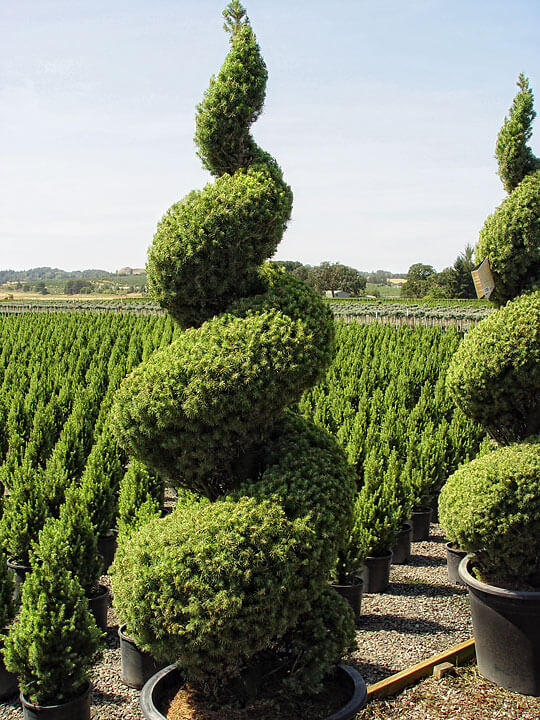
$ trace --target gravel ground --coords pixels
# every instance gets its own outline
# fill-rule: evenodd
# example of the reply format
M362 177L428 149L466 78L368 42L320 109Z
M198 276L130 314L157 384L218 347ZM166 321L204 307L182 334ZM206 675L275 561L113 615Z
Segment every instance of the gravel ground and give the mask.
M472 634L466 591L458 586L450 586L447 579L444 541L437 525L432 525L430 542L413 543L413 555L408 565L392 566L390 587L382 594L365 594L362 605L362 615L357 625L358 649L348 661L358 667L368 685L470 638ZM473 664L439 680L429 678L393 697L371 701L358 717L368 720L488 720L495 717L499 720L538 720L540 716L540 699L529 698L501 690L479 677ZM103 659L95 668L92 679L92 720L140 720L139 692L128 688L119 681L120 663L116 616L110 607L108 618L109 629ZM22 720L23 715L17 697L8 702L0 702L0 720Z

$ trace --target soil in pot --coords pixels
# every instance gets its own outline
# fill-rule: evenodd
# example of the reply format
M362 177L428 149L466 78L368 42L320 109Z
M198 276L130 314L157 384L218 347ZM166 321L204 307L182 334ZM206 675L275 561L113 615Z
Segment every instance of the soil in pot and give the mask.
M365 702L365 686L361 705L349 714L343 714L339 711L345 708L351 699L351 692L344 682L338 671L326 679L324 690L317 695L311 696L304 695L293 697L285 693L283 697L278 696L279 680L268 684L259 698L241 709L233 704L219 706L202 697L187 684L174 694L171 690L172 697L165 712L167 720L288 720L304 718L311 720L345 720L355 717L356 713Z

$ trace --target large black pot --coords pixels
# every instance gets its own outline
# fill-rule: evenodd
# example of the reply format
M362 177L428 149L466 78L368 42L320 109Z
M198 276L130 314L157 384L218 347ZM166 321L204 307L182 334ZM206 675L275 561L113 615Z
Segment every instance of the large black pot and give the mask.
M139 649L134 640L125 634L126 625L121 625L118 630L120 642L121 672L121 681L128 686L140 690L149 679L159 670L164 667L165 663L160 663L153 658L149 653Z
M109 603L109 591L107 587L103 585L99 585L96 594L88 598L89 609L95 619L97 627L104 632L107 630L107 614Z
M183 681L181 674L176 665L171 665L164 668L154 675L144 686L140 698L141 711L145 720L167 720L163 713L167 711L164 706L181 686ZM339 680L350 693L350 700L339 711L329 716L324 720L352 720L367 701L367 690L364 680L357 670L341 663L337 668Z
M361 613L361 605L364 587L364 582L362 578L352 576L350 584L342 584L332 583L332 587L348 602L354 613L355 621L359 620Z
M28 702L21 693L20 698L23 709L23 716L24 720L90 720L90 687L88 684L86 689L77 697L65 703L48 706L40 706L34 705Z
M392 564L405 564L409 561L411 554L411 545L413 529L412 527L412 523L406 522L398 533L396 539L396 543L393 550Z
M390 567L392 559L392 550L384 555L378 556L369 556L365 558L365 564L367 568L368 578L364 590L368 593L375 593L382 592L388 588L390 579Z
M464 585L463 581L459 578L458 568L461 561L467 554L467 552L462 550L457 549L452 546L451 542L446 543L447 567L448 579L450 583Z
M413 510L412 515L413 534L412 539L413 542L425 541L429 540L430 525L432 514L432 508L420 508Z
M473 625L477 660L479 672L489 680L504 688L524 694L540 696L540 592L513 591L486 584L477 580L471 573L474 562L474 556L468 555L459 564L459 576L468 589Z

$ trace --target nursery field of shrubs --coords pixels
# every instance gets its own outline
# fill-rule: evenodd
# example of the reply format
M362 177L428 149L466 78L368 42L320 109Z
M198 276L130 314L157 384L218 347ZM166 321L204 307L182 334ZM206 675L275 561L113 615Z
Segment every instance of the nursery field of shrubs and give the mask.
M158 315L64 313L11 315L0 322L0 480L8 489L22 469L50 482L62 476L64 484L81 478L92 450L106 431L105 421L114 394L124 376L159 347L169 344L178 331L169 317ZM357 471L360 485L374 465L387 467L391 456L399 465L402 482L411 486L415 504L429 504L458 464L475 454L484 432L455 407L444 390L447 364L459 345L461 334L454 329L369 326L337 322L337 357L323 380L304 395L300 403L301 412L337 437ZM121 462L126 462L121 450L113 443Z

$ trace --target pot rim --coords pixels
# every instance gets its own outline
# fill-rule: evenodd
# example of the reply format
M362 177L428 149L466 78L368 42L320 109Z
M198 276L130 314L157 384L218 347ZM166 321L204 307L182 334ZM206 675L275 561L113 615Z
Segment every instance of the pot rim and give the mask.
M92 593L92 594L88 596L88 599L94 600L102 598L110 594L109 588L105 584L99 583L96 589L96 593Z
M338 663L337 667L353 684L353 689L352 696L348 702L335 713L325 718L325 720L352 720L360 709L365 705L367 698L367 689L366 684L363 678L356 668L342 663ZM146 682L141 692L140 701L140 706L144 717L148 720L167 720L156 707L154 700L154 694L157 684L166 676L170 673L176 672L181 680L181 674L176 664L172 664L161 669Z
M363 578L353 575L350 576L354 582L349 584L336 582L330 582L331 587L336 588L342 588L361 587L365 584Z
M467 554L461 561L458 567L458 573L461 580L470 588L480 592L494 596L515 600L536 601L540 601L540 591L536 591L512 590L488 584L478 580L472 575L469 569L472 565L475 559L474 554Z
M7 566L11 569L19 569L31 571L32 567L30 564L23 563L19 558L12 556L8 556L6 562Z
M413 507L413 508L411 512L412 515L418 514L422 514L433 513L433 508L430 506L423 507L417 506L419 507Z
M454 553L463 554L463 557L468 554L466 550L462 550L453 546L455 544L451 541L449 541L445 543L445 548L449 551Z
M389 550L385 553L380 555L370 555L366 556L365 561L371 560L383 560L394 557L393 556L393 550Z
M23 707L27 707L37 711L54 709L64 707L72 703L78 702L88 696L90 692L91 686L90 682L87 681L86 685L82 691L79 694L67 701L53 705L35 705L26 699L22 692L20 692L20 700Z

